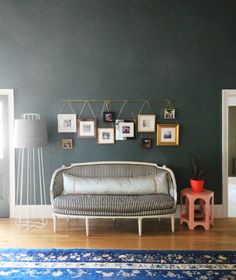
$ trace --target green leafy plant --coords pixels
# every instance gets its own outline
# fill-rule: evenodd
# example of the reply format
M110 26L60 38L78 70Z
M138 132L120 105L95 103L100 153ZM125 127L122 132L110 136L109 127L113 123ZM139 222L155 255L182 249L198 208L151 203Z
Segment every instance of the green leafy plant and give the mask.
M190 158L190 178L194 180L204 180L208 172L207 171L203 163L201 162L200 161L195 153L193 157Z

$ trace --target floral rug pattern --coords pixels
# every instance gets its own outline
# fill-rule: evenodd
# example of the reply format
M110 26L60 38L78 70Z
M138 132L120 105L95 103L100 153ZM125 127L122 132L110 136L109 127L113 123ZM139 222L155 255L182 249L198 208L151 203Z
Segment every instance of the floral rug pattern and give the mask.
M0 279L29 279L33 278L40 279L128 279L195 279L203 280L228 279L236 280L236 252L232 251L164 251L108 250L72 249L0 249Z

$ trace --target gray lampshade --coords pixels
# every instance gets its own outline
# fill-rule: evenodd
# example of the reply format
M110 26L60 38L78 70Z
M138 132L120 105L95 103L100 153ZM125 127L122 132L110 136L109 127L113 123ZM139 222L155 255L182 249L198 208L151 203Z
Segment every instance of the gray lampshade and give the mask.
M17 148L38 148L46 145L47 143L47 126L45 121L36 119L16 119L15 121L14 136L14 147Z

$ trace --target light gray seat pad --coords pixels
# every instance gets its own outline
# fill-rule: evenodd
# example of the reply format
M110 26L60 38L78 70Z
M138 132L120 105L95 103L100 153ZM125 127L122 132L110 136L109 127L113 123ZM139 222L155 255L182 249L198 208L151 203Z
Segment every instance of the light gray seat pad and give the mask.
M91 216L134 216L167 214L175 212L174 205L174 199L170 195L166 194L160 194L140 195L80 195L72 194L62 195L54 198L54 212L59 214L63 214Z

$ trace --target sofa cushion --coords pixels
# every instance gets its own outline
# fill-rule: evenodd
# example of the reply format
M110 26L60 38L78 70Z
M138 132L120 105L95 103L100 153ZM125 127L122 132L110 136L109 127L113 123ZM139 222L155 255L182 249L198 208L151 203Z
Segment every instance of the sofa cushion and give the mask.
M90 195L86 194L84 195L68 194L59 196L54 199L54 212L59 214L72 215L97 216L129 216L150 215L167 214L175 212L174 205L174 201L172 197L166 194L138 195Z
M166 175L165 173L161 173L157 175L148 176L126 177L97 177L93 178L81 177L77 177L63 172L63 194L123 194L131 194L129 195L138 194L149 194L164 193L168 194L168 185Z

